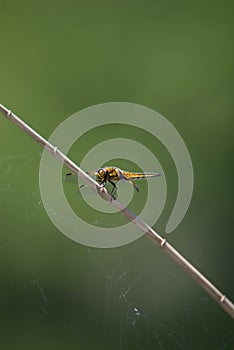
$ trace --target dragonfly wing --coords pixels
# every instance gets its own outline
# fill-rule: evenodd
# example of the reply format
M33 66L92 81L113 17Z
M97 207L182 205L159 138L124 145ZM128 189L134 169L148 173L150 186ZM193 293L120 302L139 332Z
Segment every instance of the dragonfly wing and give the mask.
M138 187L132 180L142 179L146 179L154 177L157 177L161 175L162 174L150 172L146 173L137 173L125 172L124 170L123 174L124 178L130 183L131 183L136 190L138 192L139 192L139 188Z
M78 182L78 174L76 173L69 172L71 173L67 173L64 177L64 181L72 184L76 184L77 186ZM86 172L87 174L92 176L95 175L95 171L89 171L91 172ZM82 186L83 188L83 185Z
M120 178L121 180L129 182L136 190L138 193L139 191L139 189L137 185L132 181L130 176L128 176L126 172L120 171Z
M78 175L75 173L67 173L64 177L64 181L68 183L75 184L77 185L78 183Z
M124 172L122 170L118 169L118 171L119 179L124 181L129 180L124 176Z

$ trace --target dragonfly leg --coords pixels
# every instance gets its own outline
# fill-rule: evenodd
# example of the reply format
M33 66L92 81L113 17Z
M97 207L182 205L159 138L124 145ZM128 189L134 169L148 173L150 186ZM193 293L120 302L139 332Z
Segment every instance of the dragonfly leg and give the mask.
M139 188L138 187L134 182L129 179L128 178L129 183L135 188L137 192L139 192Z
M97 180L98 183L103 187L105 187L106 182L105 178L104 180L99 181L101 180Z
M114 189L117 189L117 187L115 183L113 181L109 180L107 181L110 183L111 183Z
M113 186L111 193L111 195L115 201L116 197L113 195L116 193L117 187L115 183L109 179L108 178L108 182L111 183L112 187Z

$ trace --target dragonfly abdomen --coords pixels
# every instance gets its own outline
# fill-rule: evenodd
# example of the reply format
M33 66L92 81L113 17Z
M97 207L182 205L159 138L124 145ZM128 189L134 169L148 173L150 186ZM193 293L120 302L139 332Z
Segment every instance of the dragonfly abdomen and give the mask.
M142 179L146 178L157 177L161 175L162 174L156 173L136 173L126 172L124 171L123 173L125 178L128 179Z

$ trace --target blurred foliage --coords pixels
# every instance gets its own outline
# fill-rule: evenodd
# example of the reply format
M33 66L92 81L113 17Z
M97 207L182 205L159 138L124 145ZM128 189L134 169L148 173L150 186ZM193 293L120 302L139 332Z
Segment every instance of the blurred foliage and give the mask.
M0 31L1 53L0 76L1 102L11 109L45 137L48 138L57 125L70 115L86 107L104 102L123 101L144 105L154 109L163 115L177 128L189 149L194 166L195 182L193 199L189 211L181 224L167 239L232 299L234 290L233 271L233 114L233 28L233 1L201 1L106 1L58 1L0 0ZM230 350L234 348L233 322L215 302L149 240L145 237L127 246L109 250L88 248L75 243L63 236L50 222L41 203L38 181L41 147L1 115L0 120L1 136L0 173L1 233L0 237L1 313L1 347L5 349L64 349L183 349ZM158 145L172 195L162 218L155 228L162 234L176 193L176 174L173 163L164 149ZM89 138L84 143L84 149L89 146Z

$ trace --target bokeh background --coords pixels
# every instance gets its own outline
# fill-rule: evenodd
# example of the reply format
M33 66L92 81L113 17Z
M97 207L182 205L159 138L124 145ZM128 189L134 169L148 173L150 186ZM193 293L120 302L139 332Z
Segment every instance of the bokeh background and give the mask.
M0 101L47 138L64 119L83 108L100 103L118 101L137 103L154 109L166 117L179 131L189 150L194 166L195 184L193 198L188 213L177 229L166 238L171 243L231 299L234 300L233 225L233 53L233 1L221 1L115 1L58 1L0 0ZM48 218L41 202L38 182L41 147L4 117L0 115L0 211L1 223L0 246L0 322L1 328L0 344L3 349L128 349L194 349L230 350L234 348L234 327L233 320L192 280L146 237L126 246L113 249L94 249L73 242L57 231ZM155 150L163 165L167 178L169 191L166 208L155 228L163 237L167 219L174 202L177 190L176 169L166 150L160 144ZM78 148L73 153L73 159L79 163L81 155ZM94 140L87 137L83 144L87 149ZM104 129L102 137L105 139L110 130Z

